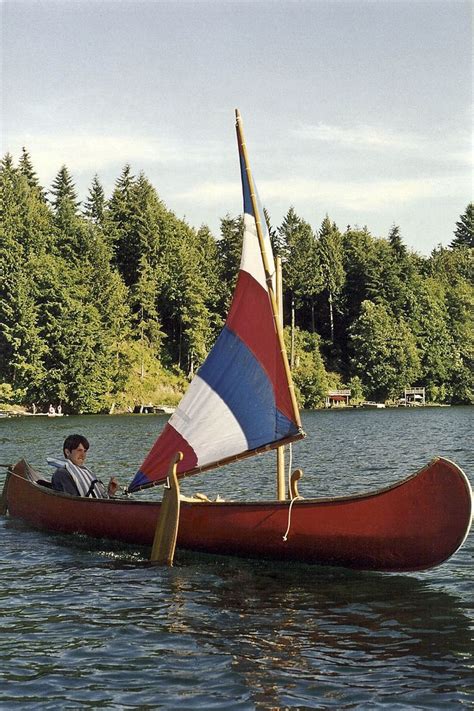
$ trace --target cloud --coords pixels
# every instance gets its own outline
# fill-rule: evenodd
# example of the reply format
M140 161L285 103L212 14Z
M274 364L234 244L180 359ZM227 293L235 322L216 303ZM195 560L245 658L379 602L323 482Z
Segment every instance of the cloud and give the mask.
M405 132L393 129L367 125L350 126L348 127L319 123L315 125L303 125L292 131L292 136L299 140L324 142L336 148L379 151L394 151L419 154L440 160L464 164L472 164L472 138L466 132L454 133L448 136L429 135L412 132Z
M384 209L388 206L402 205L428 199L455 197L465 192L465 179L462 175L452 177L427 177L418 179L378 180L360 182L330 181L322 181L300 178L264 181L259 181L259 192L264 204L270 207L272 203L284 203L285 205L318 204L334 208L342 208L357 212L365 211L372 212ZM218 204L223 201L238 200L240 187L234 183L223 183L205 182L196 184L192 189L175 196L180 198L209 205Z
M357 211L375 211L391 205L413 203L420 200L444 197L454 197L459 195L465 185L465 180L461 177L426 177L415 179L399 179L364 181L359 183L340 181L332 181L322 182L314 180L270 181L261 186L261 191L269 199L281 199L285 197L291 202L292 194L299 200L310 201L338 206Z
M367 125L348 127L319 123L315 125L304 125L292 132L299 138L328 142L342 146L358 148L404 148L411 149L419 147L423 138L411 133L402 133Z
M237 200L241 200L242 193L239 181L237 180L231 182L218 182L208 181L195 183L193 187L188 190L180 192L174 194L175 197L181 200L186 200L203 203L207 205L218 205L224 201L233 202Z
M143 165L155 164L168 165L181 165L217 162L222 153L217 142L211 141L197 144L182 142L172 138L164 138L160 139L122 134L110 135L72 133L55 135L47 134L25 134L11 138L9 149L14 155L19 155L22 146L26 147L32 157L35 168L41 174L54 174L62 164L66 164L72 171L100 171L115 166L129 163L139 168Z

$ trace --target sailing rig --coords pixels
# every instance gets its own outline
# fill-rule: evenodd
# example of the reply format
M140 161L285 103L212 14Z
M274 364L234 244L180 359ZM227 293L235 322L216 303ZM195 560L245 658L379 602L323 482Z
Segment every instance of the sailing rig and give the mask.
M249 166L240 117L237 111L237 131L244 204L244 228L242 256L236 287L225 325L216 342L193 380L179 405L155 443L129 488L131 492L166 480L170 461L179 450L184 454L177 468L178 479L281 446L304 437L287 358L275 295L275 269L269 235L264 221Z
M171 564L175 546L212 553L308 563L337 565L358 569L389 571L409 571L426 569L445 561L460 547L468 534L472 513L472 494L468 479L457 465L439 456L409 478L375 492L348 497L304 499L298 495L297 482L302 473L297 469L289 485L290 499L280 482L278 500L245 502L190 501L179 499L179 479L273 449L279 449L304 437L287 358L277 302L275 268L269 236L251 173L239 111L235 112L244 206L244 232L241 263L236 286L225 326L179 404L127 489L130 493L168 482L162 502L74 497L54 491L23 459L10 469L5 482L0 510L42 529L93 536L152 546L152 560Z

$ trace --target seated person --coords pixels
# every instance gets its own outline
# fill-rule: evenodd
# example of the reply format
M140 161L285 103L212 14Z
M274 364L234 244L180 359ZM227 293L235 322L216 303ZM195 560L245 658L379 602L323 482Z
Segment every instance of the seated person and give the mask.
M108 498L114 496L118 488L118 481L112 476L106 489L103 483L95 477L84 465L90 442L83 436L76 433L67 437L63 445L64 461L48 458L48 463L58 467L52 476L52 489L76 496L82 496L96 498Z

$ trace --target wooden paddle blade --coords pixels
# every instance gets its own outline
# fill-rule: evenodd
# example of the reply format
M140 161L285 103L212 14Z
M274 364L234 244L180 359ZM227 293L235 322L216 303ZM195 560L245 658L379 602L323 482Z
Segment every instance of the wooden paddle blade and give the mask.
M177 466L183 457L183 452L178 452L172 460L168 474L169 488L165 488L162 501L150 557L150 561L157 564L172 566L174 557L179 523L180 507L180 492L177 474Z

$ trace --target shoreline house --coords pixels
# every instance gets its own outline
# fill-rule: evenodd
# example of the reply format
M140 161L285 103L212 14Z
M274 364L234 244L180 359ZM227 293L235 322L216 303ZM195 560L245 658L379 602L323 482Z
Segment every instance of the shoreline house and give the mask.
M350 399L351 395L351 389L342 389L340 390L329 390L326 396L325 401L325 408L338 407L345 407L349 406Z
M399 400L399 405L403 406L407 406L426 405L425 387L415 387L409 388L409 387L404 389L404 394Z

